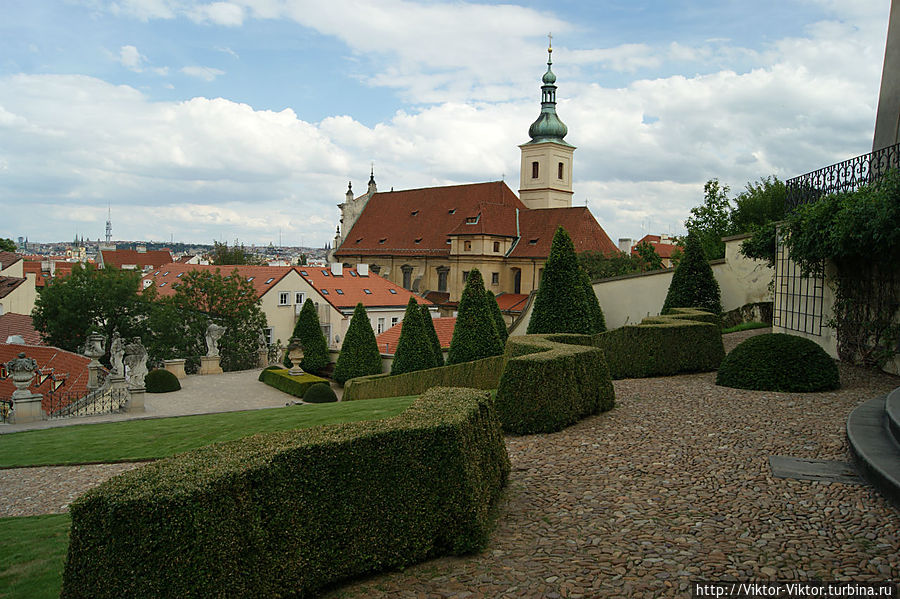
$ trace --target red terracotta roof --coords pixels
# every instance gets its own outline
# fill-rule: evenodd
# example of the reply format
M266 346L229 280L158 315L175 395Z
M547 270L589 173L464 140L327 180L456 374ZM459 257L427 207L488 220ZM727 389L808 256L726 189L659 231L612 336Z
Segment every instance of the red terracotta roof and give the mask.
M4 252L0 252L0 270L4 270L18 261L22 259L22 256L14 252L2 251Z
M376 341L380 352L384 354L394 354L399 340L402 329L402 321L376 337ZM438 338L442 348L449 348L456 322L456 317L445 317L443 318L434 318L433 321Z
M330 268L320 267L297 266L293 268L319 292L323 299L338 309L353 309L360 301L366 308L383 307L405 307L412 296L420 304L432 305L429 301L416 295L380 276L371 272L366 276L360 276L356 268L342 268L342 275L337 276L333 275Z
M38 261L26 260L23 265L24 273L33 273L36 275L35 282L36 287L45 287L52 278L63 277L67 276L72 273L72 269L76 263L63 261L53 261L54 265L54 275L51 277L50 272L43 270L43 261Z
M258 297L262 296L293 269L287 266L277 267L250 265L225 265L221 266L177 263L168 263L146 274L142 279L142 289L147 281L152 281L155 286L157 293L161 296L173 296L183 274L187 272L200 271L220 272L224 276L230 276L236 269L240 277L250 280Z
M88 371L87 366L91 359L86 357L53 347L24 345L0 343L0 362L7 362L17 357L20 352L24 352L26 356L35 360L39 368L46 374L52 373L57 380L66 380L58 390L67 396L82 397L87 394ZM44 394L45 410L49 404L47 395L52 390L53 382L51 378L46 378L43 382L36 375L29 389L34 393ZM0 397L9 398L15 389L11 379L0 380Z
M645 242L653 246L654 249L659 256L664 259L671 258L673 252L678 246L673 238L668 238L664 244L660 235L650 235L646 235L632 247L631 252L633 255L637 255L637 246Z
M545 258L549 256L552 239L558 227L562 226L571 236L576 252L595 251L606 253L618 252L618 249L586 207L570 207L527 210L519 214L521 236L509 257L524 257Z
M524 308L530 295L526 294L503 293L496 296L496 300L499 306L501 311L510 312L521 312Z
M22 336L26 345L44 345L40 335L34 328L32 318L27 315L12 313L6 313L0 316L0 343L5 342L8 337L15 335Z
M156 267L172 262L173 258L170 250L155 250L143 252L139 252L135 250L100 250L101 261L104 266L114 266L118 268L128 265L135 265L140 268L145 266Z
M0 299L6 297L22 284L26 282L27 278L0 276Z
M466 223L466 219L478 219L476 224L481 230L503 235L515 235L515 207L525 211L525 207L503 181L376 193L368 202L361 215L349 232L345 232L343 244L336 252L336 256L402 254L417 255L449 255L448 235Z

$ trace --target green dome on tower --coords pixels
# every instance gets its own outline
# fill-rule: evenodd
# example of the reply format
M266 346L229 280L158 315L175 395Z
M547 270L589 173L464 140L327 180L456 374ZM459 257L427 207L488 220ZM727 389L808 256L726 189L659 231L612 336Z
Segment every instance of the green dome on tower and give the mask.
M565 145L570 145L564 139L568 131L567 126L561 121L556 112L556 77L552 70L552 45L548 49L548 68L542 79L542 93L541 112L538 118L529 128L530 144L550 141Z

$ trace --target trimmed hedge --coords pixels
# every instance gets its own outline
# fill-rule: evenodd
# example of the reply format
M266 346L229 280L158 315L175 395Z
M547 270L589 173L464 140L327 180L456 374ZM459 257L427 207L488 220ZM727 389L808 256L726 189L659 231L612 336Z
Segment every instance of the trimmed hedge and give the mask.
M262 434L214 445L158 461L112 478L71 503L71 535L61 597L68 599L84 597L243 597L308 596L337 581L412 564L438 555L465 554L485 547L498 500L509 473L509 461L490 394L470 389L433 389L400 415L388 420L343 424L279 433Z
M644 319L640 325L628 325L601 334L596 337L598 346L604 350L612 379L653 377L684 373L717 370L725 355L718 315L690 308L674 308L672 314Z
M488 358L398 375L383 374L357 378L349 380L344 388L342 401L348 401L387 397L394 397L421 394L433 387L453 387L463 385L471 388L484 389L496 389L500 378L504 360L504 356L493 356Z
M661 312L665 314L672 313L673 308L688 307L694 307L721 315L722 309L720 288L709 263L704 255L704 251L698 236L689 234L685 241L684 255L675 270Z
M322 331L315 304L311 299L307 298L302 307L293 332L292 337L298 339L303 349L303 357L299 366L306 372L317 373L326 367L329 363L328 343Z
M560 225L554 234L549 255L545 263L526 333L535 334L571 333L588 334L597 332L593 308L589 306L584 283L572 240L568 232Z
M358 303L351 318L332 376L335 381L341 384L352 378L382 373L382 361L374 333L365 308L362 303Z
M473 268L469 272L458 306L456 322L446 361L448 365L463 363L502 354L504 349L485 290L481 273L477 268Z
M399 375L427 369L433 367L436 359L431 341L427 333L423 316L415 297L410 297L406 309L391 369L391 375Z
M439 367L444 366L444 358L439 339L437 335L432 316L427 304L421 304L420 308L426 332L434 353L434 359L431 367ZM369 373L373 375L378 373Z
M145 375L144 384L145 382L145 389L147 393L166 393L180 390L181 386L179 381L175 374L163 369L155 369Z
M337 401L337 397L334 391L328 383L322 382L312 384L308 389L307 389L303 397L303 401L309 403L324 403L335 402Z
M264 383L281 391L302 399L309 388L316 383L327 383L326 379L307 373L297 376L292 376L288 374L288 369L280 368L276 366L265 369L259 374L259 380Z
M732 350L720 365L715 384L722 386L743 389L788 392L811 392L833 390L840 387L839 371L835 363L822 348L809 339L780 333L769 333L748 338Z
M602 350L594 346L596 336L569 334L515 336L508 339L506 352L507 362L500 380L495 402L498 414L505 431L521 434L541 433L558 431L587 416L609 410L614 406L614 391Z

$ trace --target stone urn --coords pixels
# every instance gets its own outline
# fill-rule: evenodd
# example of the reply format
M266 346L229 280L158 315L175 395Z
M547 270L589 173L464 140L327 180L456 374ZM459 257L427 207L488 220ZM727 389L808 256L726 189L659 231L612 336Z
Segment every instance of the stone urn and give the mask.
M305 354L298 338L291 338L287 348L288 358L292 364L289 370L289 374L292 376L298 376L305 373L300 367L300 364Z
M84 351L84 355L90 358L95 362L105 355L105 336L98 333L92 333L87 336Z
M25 352L20 352L16 358L7 362L6 366L9 376L16 388L12 395L13 400L24 397L32 396L28 389L35 375L37 364L35 360L31 358L27 358Z

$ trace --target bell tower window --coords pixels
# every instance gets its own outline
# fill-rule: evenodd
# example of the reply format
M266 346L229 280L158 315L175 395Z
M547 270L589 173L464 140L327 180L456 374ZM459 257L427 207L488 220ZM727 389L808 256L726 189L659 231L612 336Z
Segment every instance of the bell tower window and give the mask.
M532 178L536 180L539 176L539 164L537 161L533 161L531 167L532 165Z
M564 163L559 161L558 166L558 179L563 180L564 178Z

